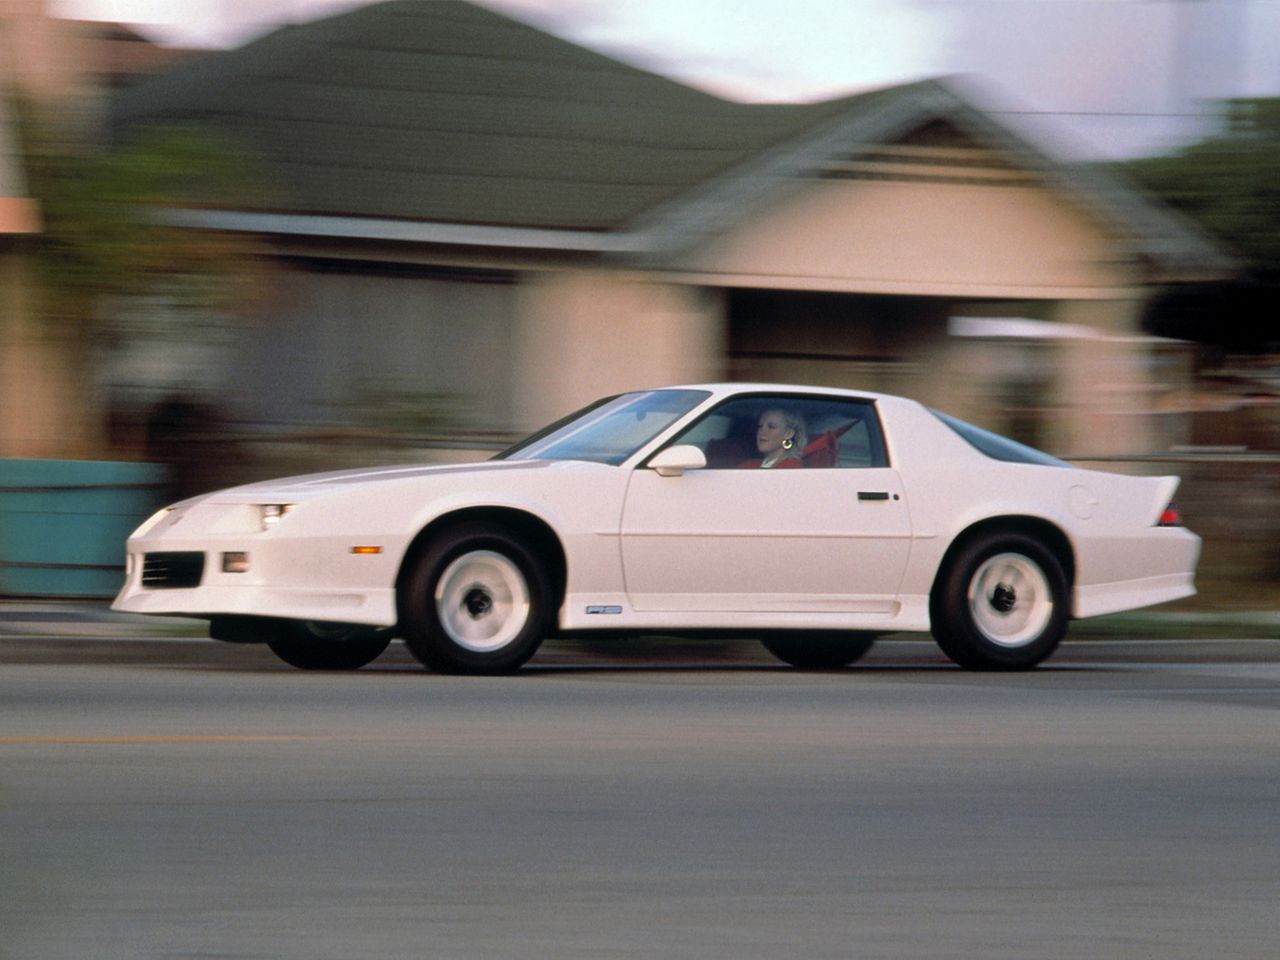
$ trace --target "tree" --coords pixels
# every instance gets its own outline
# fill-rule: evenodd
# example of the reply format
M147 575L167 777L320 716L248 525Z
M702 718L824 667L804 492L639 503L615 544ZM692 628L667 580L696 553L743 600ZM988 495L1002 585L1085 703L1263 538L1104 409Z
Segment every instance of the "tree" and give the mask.
M37 127L23 141L28 144L26 166L32 193L41 205L45 230L34 245L47 296L47 314L53 322L93 323L94 306L104 297L145 294L160 286L180 289L192 306L233 301L243 294L248 243L240 236L222 233L181 229L166 225L156 211L187 206L235 205L255 193L248 163L231 145L195 128L170 128L152 132L129 144L95 149L57 139Z
M1274 318L1280 313L1280 174L1280 98L1232 100L1227 103L1223 131L1171 155L1137 160L1121 165L1121 171L1200 226L1242 261L1247 271L1236 281L1169 291L1157 300L1149 319L1152 331L1163 335L1216 343L1229 348L1260 351L1280 341L1280 327Z
M44 230L28 244L41 334L40 354L41 402L62 404L67 410L57 420L65 434L61 447L47 440L40 448L64 456L97 455L105 440L104 415L93 392L93 368L98 348L139 334L118 306L148 298L164 300L170 325L198 324L208 311L242 302L256 286L250 242L234 234L179 229L165 224L156 212L173 207L234 205L254 196L252 165L236 149L201 130L173 128L151 132L129 143L104 147L82 142L20 107L20 134L30 192L40 205ZM23 404L23 384L0 385L3 402Z

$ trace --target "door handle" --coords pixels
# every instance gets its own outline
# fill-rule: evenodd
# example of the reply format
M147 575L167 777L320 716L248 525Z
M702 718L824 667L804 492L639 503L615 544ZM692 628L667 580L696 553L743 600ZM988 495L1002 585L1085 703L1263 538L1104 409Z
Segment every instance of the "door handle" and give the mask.
M887 500L891 497L887 491L858 491L857 497L861 501L880 501Z

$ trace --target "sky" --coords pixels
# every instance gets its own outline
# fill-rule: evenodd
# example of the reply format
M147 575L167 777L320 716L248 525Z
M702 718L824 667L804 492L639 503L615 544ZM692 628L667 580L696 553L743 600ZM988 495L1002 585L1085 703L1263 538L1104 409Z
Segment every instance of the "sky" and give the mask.
M1214 101L1233 96L1280 96L1280 0L480 0L484 5L591 48L726 97L750 101L815 100L939 74L966 74L971 96L1065 158L1113 158L1164 152L1211 130ZM49 0L58 15L153 25L150 34L163 42L202 46L237 46L283 22L302 22L360 6L360 0Z

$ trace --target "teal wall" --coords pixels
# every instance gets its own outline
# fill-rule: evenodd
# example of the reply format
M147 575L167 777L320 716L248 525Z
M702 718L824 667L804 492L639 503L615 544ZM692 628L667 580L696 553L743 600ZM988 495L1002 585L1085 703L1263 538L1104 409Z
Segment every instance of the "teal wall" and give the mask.
M123 584L125 541L129 534L165 501L165 469L158 464L98 461L0 459L0 596L101 598L113 596Z

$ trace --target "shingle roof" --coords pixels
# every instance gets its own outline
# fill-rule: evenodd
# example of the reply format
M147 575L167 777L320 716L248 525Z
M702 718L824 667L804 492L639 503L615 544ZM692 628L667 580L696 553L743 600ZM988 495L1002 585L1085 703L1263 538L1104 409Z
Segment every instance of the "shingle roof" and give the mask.
M1065 168L977 106L954 80L927 80L814 104L745 104L727 101L604 56L462 0L390 0L308 24L285 27L243 47L201 59L124 91L113 104L113 124L122 135L146 123L208 123L241 140L267 175L271 199L250 215L214 211L173 221L222 229L263 230L261 213L271 213L275 231L363 237L612 251L663 262L767 200L780 183L810 174L827 160L854 147L891 142L941 117L1077 202L1124 239L1135 256L1172 276L1218 275L1235 265L1195 229L1112 177Z
M157 121L210 123L243 140L281 189L273 202L280 211L511 226L612 230L664 201L825 119L886 95L882 91L816 105L732 103L582 48L485 9L457 0L393 0L313 23L283 28L242 48L214 55L127 90L114 103L113 120L118 129Z

